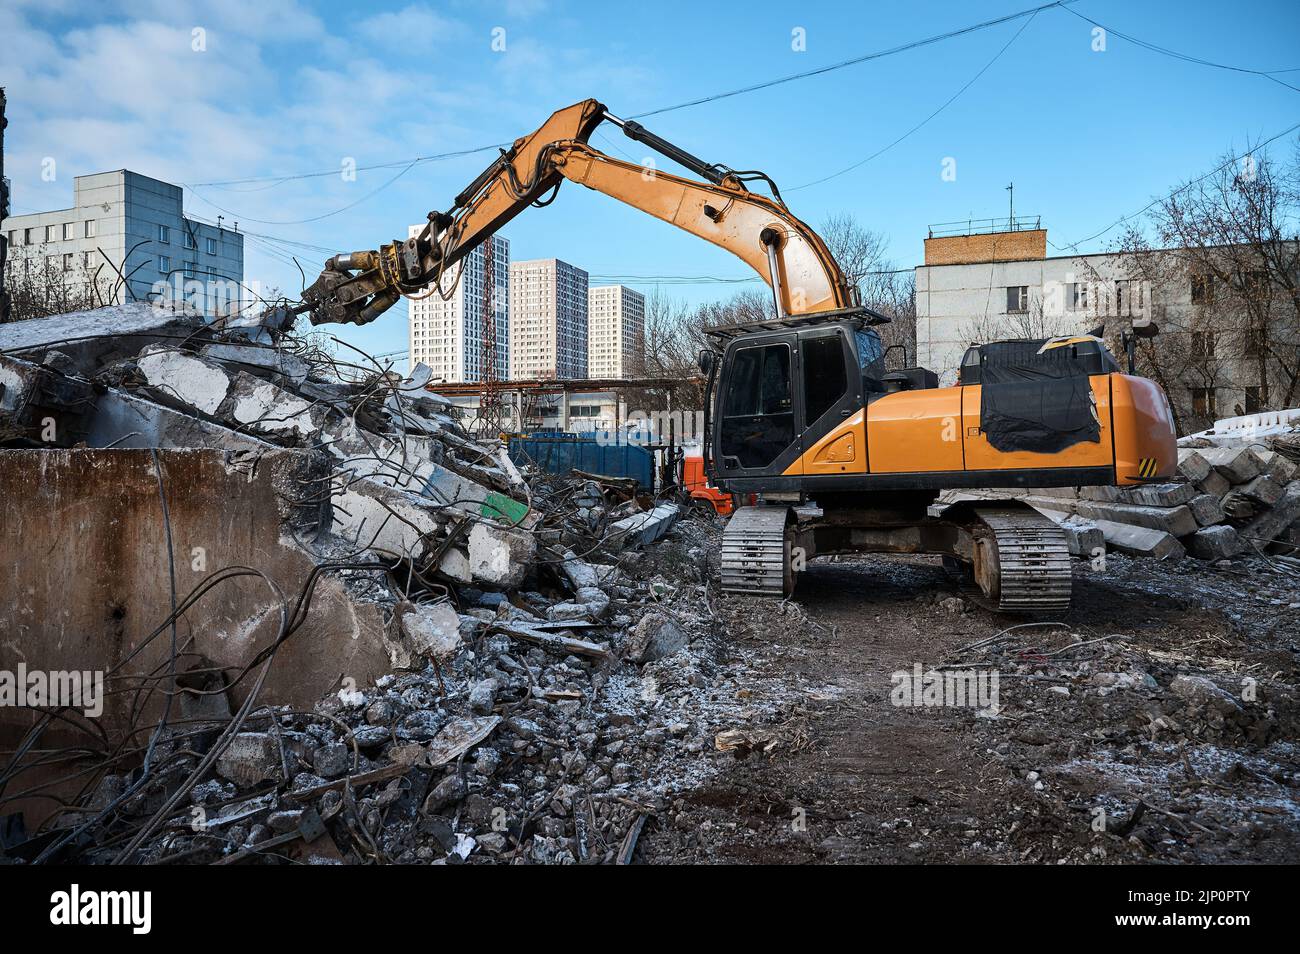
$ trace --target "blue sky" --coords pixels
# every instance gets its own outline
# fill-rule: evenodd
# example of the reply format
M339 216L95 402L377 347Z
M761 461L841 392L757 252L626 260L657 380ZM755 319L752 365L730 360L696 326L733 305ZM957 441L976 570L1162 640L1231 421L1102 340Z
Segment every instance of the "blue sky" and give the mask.
M10 96L6 167L17 213L68 206L74 175L124 167L187 186L187 211L246 230L246 277L296 293L301 283L292 254L312 278L327 250L359 250L401 236L431 208L442 208L490 159L488 154L359 172L352 182L335 173L350 157L360 168L507 141L533 130L553 109L593 96L624 117L814 68L1025 9L1034 2L754 3L712 8L698 3L472 2L351 4L233 0L211 4L172 0L128 4L6 0L0 13L5 50L0 77ZM1063 9L829 73L648 118L646 126L709 161L764 170L777 180L795 214L813 223L842 210L889 237L892 258L902 266L918 265L928 224L1007 214L1007 183L1015 181L1017 214L1041 215L1050 241L1059 247L1093 234L1234 150L1300 122L1300 92L1263 77L1181 61L1108 34L1104 51L1094 50L1093 26ZM556 256L601 275L747 276L744 267L725 253L588 190L566 184L554 206L525 212L505 229L515 259ZM1280 0L1236 8L1209 2L1078 0L1070 9L1123 33L1202 59L1259 70L1296 70L1275 77L1300 87L1300 3ZM342 336L377 353L405 347L405 308L400 306L375 324ZM592 141L598 148L640 161L646 150L607 125ZM969 87L928 123L876 158L829 181L797 188L853 165L907 133L969 83ZM666 286L665 292L693 301L726 296L738 286L693 284ZM262 177L322 171L330 174L276 183ZM44 157L57 159L55 182L40 177ZM942 177L945 159L955 160L955 180ZM1079 250L1103 249L1110 233Z

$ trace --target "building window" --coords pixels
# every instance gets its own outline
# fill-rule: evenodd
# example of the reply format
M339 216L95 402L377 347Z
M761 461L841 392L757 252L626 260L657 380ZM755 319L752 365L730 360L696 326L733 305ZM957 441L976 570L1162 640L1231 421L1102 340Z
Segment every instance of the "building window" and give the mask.
M1244 275L1242 281L1243 292L1252 299L1263 297L1267 295L1269 283L1269 273L1264 270L1251 270Z
M171 271L171 260L169 256L159 256L158 263L159 271L165 275L169 275Z
M63 240L71 240L75 238L74 231L74 222L63 223L62 230L62 236Z
M1264 355L1266 348L1266 334L1263 328L1247 328L1244 333L1244 346L1243 350L1246 357L1251 358L1258 358Z
M158 230L158 241L162 243L170 244L170 230L168 226L159 224L157 228Z
M8 234L8 239L10 246L19 246L19 232L16 230L10 230Z
M195 262L185 262L183 265L184 276L188 279L193 279L195 276L197 267Z
M1070 283L1067 287L1067 307L1071 310L1087 310L1088 306L1088 287L1086 283L1075 282L1077 283Z
M1244 388L1245 396L1245 405L1244 409L1247 414L1254 414L1261 410L1260 395L1260 387L1256 386L1248 386Z
M1213 301L1213 277L1209 275L1192 275L1191 280L1191 300L1193 304L1206 304Z
M97 232L97 225L96 220L91 219L84 222L85 231L84 233L86 238L92 238L96 236Z
M58 234L57 227L53 225L47 225L45 228L45 242L51 242L56 241Z
M1191 388L1193 414L1202 417L1214 416L1216 412L1215 405L1215 388Z
M29 245L33 244L35 231L33 228L28 228L24 230L24 244Z
M1201 358L1213 357L1215 350L1215 335L1213 331L1193 332L1191 338L1192 353L1194 357Z
M218 244L216 239L209 236L206 240L206 248L207 254L212 255L218 254Z
M63 256L62 266L64 272L72 272L74 265L74 253L65 253Z
M1023 313L1028 311L1028 286L1008 286L1006 290L1007 294L1007 313Z
M197 242L192 232L187 229L184 234L184 247L187 249L197 249Z

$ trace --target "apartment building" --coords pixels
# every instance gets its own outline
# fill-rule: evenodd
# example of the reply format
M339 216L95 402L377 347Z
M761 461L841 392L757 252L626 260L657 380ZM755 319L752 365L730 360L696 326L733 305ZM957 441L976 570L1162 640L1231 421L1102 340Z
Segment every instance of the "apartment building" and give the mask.
M200 222L184 214L182 187L125 170L74 177L71 208L7 217L0 224L9 242L8 272L17 282L19 273L40 270L42 280L54 279L80 286L95 285L97 300L107 303L160 300L183 301L209 318L236 312L249 297L244 292L244 236L234 228Z
M495 327L495 379L504 380L510 375L511 273L509 240L496 234L492 237L491 282L489 286L488 243L482 243L441 277L441 293L430 285L424 298L409 301L409 353L411 368L422 362L430 367L433 380L458 383L484 381L487 353L485 330L486 308L491 306ZM413 237L423 229L423 225L411 225L408 236Z
M645 296L623 285L593 287L589 289L588 377L600 379L628 377L633 368L639 367L644 357Z
M512 263L510 267L510 298L512 309L510 332L510 378L517 380L544 378L577 379L588 377L588 272L557 259L540 259Z

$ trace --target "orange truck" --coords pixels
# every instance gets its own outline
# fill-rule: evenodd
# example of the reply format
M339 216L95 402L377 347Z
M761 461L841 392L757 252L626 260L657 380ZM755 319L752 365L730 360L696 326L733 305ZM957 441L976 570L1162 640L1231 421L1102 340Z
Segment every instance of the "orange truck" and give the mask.
M711 506L718 515L728 516L734 511L734 503L731 495L722 492L709 483L705 472L702 454L697 451L693 456L688 452L683 461L683 484L689 493L692 501L697 501Z

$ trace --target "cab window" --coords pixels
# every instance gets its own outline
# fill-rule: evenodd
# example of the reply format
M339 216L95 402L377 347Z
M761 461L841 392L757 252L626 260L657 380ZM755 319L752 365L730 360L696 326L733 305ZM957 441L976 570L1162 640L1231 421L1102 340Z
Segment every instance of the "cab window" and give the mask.
M805 397L805 422L811 426L844 397L847 386L844 351L841 336L837 334L806 338L802 343L803 373Z

